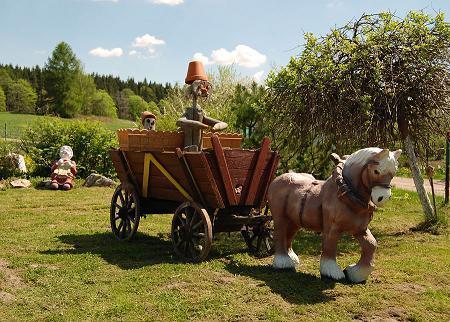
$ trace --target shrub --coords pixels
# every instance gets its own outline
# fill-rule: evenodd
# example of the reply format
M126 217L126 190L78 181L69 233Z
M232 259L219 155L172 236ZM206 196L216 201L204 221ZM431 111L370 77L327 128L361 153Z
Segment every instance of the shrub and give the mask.
M33 125L26 130L22 138L21 147L32 159L35 164L35 168L32 175L47 176L50 174L50 167L55 160L59 159L59 150L61 146L68 145L72 147L74 154L73 160L77 162L78 176L85 177L92 172L96 172L107 176L111 176L115 173L109 153L110 148L117 145L117 140L114 132L106 129L98 122L88 121L81 121L66 122L56 119L45 119L42 123Z

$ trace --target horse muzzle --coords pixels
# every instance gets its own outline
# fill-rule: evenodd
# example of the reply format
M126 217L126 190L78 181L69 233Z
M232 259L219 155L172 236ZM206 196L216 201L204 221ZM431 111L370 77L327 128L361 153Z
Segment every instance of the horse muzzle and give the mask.
M392 195L391 186L389 185L377 185L372 188L371 197L372 202L378 207L383 207L390 199Z

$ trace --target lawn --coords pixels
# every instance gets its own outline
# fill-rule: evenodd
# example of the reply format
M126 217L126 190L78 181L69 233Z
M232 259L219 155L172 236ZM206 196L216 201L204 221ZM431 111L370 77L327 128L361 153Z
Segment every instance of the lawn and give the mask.
M32 124L41 122L44 118L52 118L49 116L36 115L24 114L20 114L8 112L0 112L0 137L5 139L5 124L6 126L6 138L13 139L19 139L24 131L28 126ZM114 119L102 117L83 117L80 119L87 119L92 120L99 121L104 124L105 127L111 130L116 130L120 128L135 127L131 121L119 119ZM69 122L74 119L64 119Z
M113 190L109 188L77 188L69 192L28 189L0 191L0 200L2 207L2 232L0 236L0 321L45 320L162 320L167 321L188 320L333 320L397 320L442 321L450 319L450 263L448 230L438 235L409 231L422 220L416 193L395 190L393 200L386 208L376 213L370 227L379 243L376 258L376 268L368 282L362 285L352 285L321 280L318 269L320 250L320 236L305 232L300 233L295 242L294 249L300 256L301 264L297 272L276 272L269 266L271 258L257 259L247 254L242 239L236 234L218 235L208 261L198 264L183 264L174 257L169 236L171 215L149 216L141 221L140 233L132 243L122 243L115 240L109 230L109 203ZM359 248L351 238L344 238L340 244L340 265L345 266L356 261L359 255ZM449 214L449 207L440 210Z

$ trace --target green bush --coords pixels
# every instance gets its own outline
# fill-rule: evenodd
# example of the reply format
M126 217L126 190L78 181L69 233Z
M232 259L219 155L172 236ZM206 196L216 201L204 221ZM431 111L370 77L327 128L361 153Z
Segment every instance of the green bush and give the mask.
M114 132L106 129L99 122L87 121L81 121L66 122L55 119L50 120L45 120L28 128L25 132L22 138L21 147L26 154L30 156L35 165L32 175L43 176L49 176L51 164L59 158L59 150L61 146L68 145L72 147L74 154L73 160L77 163L78 176L85 177L92 172L96 172L108 176L113 176L115 172L113 166L109 153L110 148L117 145L117 140Z

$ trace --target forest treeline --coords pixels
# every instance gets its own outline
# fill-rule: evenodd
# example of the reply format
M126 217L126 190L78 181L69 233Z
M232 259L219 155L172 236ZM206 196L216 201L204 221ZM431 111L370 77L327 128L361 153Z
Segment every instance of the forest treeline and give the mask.
M50 114L65 117L74 117L78 115L95 115L135 120L141 111L148 109L157 109L161 100L166 98L172 87L169 83L162 84L146 80L137 81L132 78L124 80L112 75L101 75L96 73L88 74L84 72L81 62L75 55L67 43L61 42L56 47L43 67L37 65L33 67L14 66L10 64L0 64L0 111L9 111L21 113L44 114Z

